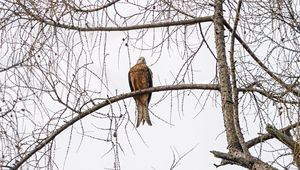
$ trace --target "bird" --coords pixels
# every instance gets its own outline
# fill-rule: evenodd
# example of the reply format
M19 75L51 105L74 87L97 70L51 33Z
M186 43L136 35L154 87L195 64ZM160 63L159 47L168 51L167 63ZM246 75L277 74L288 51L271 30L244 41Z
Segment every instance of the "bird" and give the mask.
M152 76L152 72L150 68L146 65L146 61L144 57L140 57L137 61L137 62L134 66L129 69L128 76L129 84L131 91L137 91L148 88L153 87ZM150 118L148 109L149 103L151 99L151 93L145 93L143 94L137 95L133 97L135 100L138 113L138 115L136 127L138 127L142 122L143 126L146 121L149 126L153 126L152 125Z

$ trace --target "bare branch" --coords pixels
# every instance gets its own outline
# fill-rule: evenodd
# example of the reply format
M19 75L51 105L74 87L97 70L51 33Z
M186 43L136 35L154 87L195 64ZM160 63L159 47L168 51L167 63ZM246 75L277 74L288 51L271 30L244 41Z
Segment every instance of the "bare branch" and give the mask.
M223 159L226 162L219 165L222 166L228 164L237 164L243 167L250 169L269 170L276 170L276 168L272 167L273 166L266 164L268 163L263 162L259 159L251 156L252 157L247 156L246 158L245 155L246 154L239 152L240 153L235 152L234 154L220 152L218 151L211 151L211 152L215 157Z
M180 90L189 89L210 90L217 90L217 86L215 85L203 84L182 84L180 85L159 86L139 91L127 93L108 98L104 101L82 112L78 112L78 115L68 121L63 125L59 128L54 131L47 137L36 145L34 149L30 151L17 162L13 167L13 169L17 169L27 160L34 154L38 151L44 147L49 143L58 135L66 129L78 121L82 119L86 116L106 106L114 103L121 100L141 94L149 92L156 92L170 90Z
M124 31L142 29L148 28L167 27L173 26L190 25L199 23L204 22L211 22L212 20L212 16L199 17L191 19L185 20L176 21L164 22L160 22L148 24L139 25L135 25L123 27L95 27L82 27L74 25L69 25L55 21L48 20L32 12L19 0L17 0L18 3L23 10L30 16L35 20L46 24L51 26L58 27L70 30L74 30L87 32L92 31L92 32L97 31Z
M262 143L270 139L272 139L275 137L269 133L265 133L267 134L263 134L258 137L252 139L246 142L248 148L250 148L257 144ZM300 125L299 122L297 122L288 126L278 130L279 131L282 133L287 133L292 129L298 127Z
M293 140L293 138L289 136L284 133L283 133L279 130L278 130L273 126L269 124L266 127L267 132L283 143L292 150L293 154L294 160L295 161L298 168L300 168L300 144Z
M286 92L291 92L296 96L300 97L300 92L294 88L294 85L290 85L285 83L281 78L277 76L264 64L263 63L254 53L251 49L242 39L239 35L235 34L235 38L239 41L244 48L257 63L266 73L281 85L288 91ZM231 33L233 30L229 24L224 20L223 21L224 24Z
M235 36L237 27L239 21L240 15L240 9L242 4L242 0L239 0L237 6L236 15L234 23L234 25L231 38L230 47L230 60L232 84L233 101L234 107L234 122L236 133L242 148L244 153L248 156L250 156L250 154L246 145L245 144L244 136L243 136L240 125L239 118L239 111L238 106L239 108L238 90L237 86L236 69L234 55Z

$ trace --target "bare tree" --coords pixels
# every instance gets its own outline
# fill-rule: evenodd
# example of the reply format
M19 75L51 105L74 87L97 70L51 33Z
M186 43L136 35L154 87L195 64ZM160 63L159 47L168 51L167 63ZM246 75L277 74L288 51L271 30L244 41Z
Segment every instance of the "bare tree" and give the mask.
M111 1L27 0L0 0L0 49L0 100L0 167L10 169L60 169L53 158L56 152L56 137L62 133L68 131L70 142L78 124L80 135L112 144L110 151L114 153L114 169L120 169L119 153L122 149L118 134L128 134L128 129L134 127L134 118L129 112L130 101L124 100L142 93L162 91L160 98L152 107L162 107L161 102L170 100L170 106L184 112L180 105L184 105L186 96L192 94L196 102L205 102L210 98L221 105L228 147L226 151L210 151L214 156L222 160L216 167L232 164L251 169L272 169L283 168L288 169L300 167L299 152L299 99L300 95L299 80L300 29L299 2L290 0L250 1L195 0L185 1L172 0L130 1L115 0ZM151 66L155 66L167 57L172 56L179 64L171 79L152 88L130 93L122 93L113 85L109 69L115 67L131 67L135 55L150 53L153 62ZM208 51L208 57L215 61L215 71L210 83L203 82L197 70L201 63L203 51ZM84 123L88 115L98 124L93 127L106 135L88 134ZM261 156L266 148L266 141L272 148L273 158L266 159ZM185 154L173 162L171 169L175 169ZM116 36L113 50L108 46ZM159 117L163 123L172 124L171 119L167 121ZM110 55L118 48L118 56ZM253 132L249 125L258 127ZM250 121L248 117L255 117L255 121ZM176 95L177 103L172 100ZM276 139L281 145L275 145ZM291 158L287 162L284 158Z

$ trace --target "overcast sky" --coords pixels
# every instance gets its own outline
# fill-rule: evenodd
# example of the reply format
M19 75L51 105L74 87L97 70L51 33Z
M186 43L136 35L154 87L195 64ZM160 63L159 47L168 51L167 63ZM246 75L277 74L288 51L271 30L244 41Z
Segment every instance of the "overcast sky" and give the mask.
M170 169L172 165L178 161L175 170L197 170L201 169L210 170L216 169L215 164L219 164L222 160L214 158L210 151L214 150L224 152L228 152L221 108L219 92L198 90L177 91L157 92L153 93L150 103L150 116L153 126L144 125L136 129L136 110L133 98L129 98L101 109L77 122L71 127L57 136L54 143L54 169L74 170L79 169L114 169L114 163L119 162L122 170L161 170ZM204 44L198 52L197 49L202 43L198 25L190 25L176 30L175 27L134 30L126 32L81 32L58 28L60 34L53 36L47 35L47 31L53 34L52 28L45 27L45 35L38 35L48 43L42 51L40 57L34 57L46 71L53 71L53 83L57 83L56 91L65 99L70 96L69 104L75 106L79 95L84 100L92 99L98 103L109 97L124 93L130 92L128 81L128 71L140 56L145 57L147 64L153 72L153 86L189 83L201 84L216 83L216 60ZM26 92L22 93L29 99L25 102L27 111L19 117L20 134L24 133L26 140L30 140L33 133L49 134L54 130L77 114L69 110L60 115L65 106L51 98L54 92L43 93L42 98L28 97ZM246 141L265 132L264 125L270 122L281 127L290 123L284 118L283 122L275 111L275 106L270 104L264 113L269 113L262 118L256 105L249 101L247 94L243 94L242 102L246 105L240 115L240 121ZM23 24L29 27L23 30L13 26L9 33L7 43L16 44L11 46L3 47L1 54L5 55L0 61L5 63L12 62L15 58L8 55L16 47L21 50L20 55L24 52L19 46L26 38L21 36L29 34L28 42L33 43L40 28L35 27L31 30L30 26ZM259 156L269 161L277 157L274 150L279 154L283 147L273 140L271 140L250 149L254 156ZM264 71L257 69L257 65L251 58L239 51L240 46L236 44L236 56L241 57L238 61L247 63L242 66L254 68L243 72L242 67L238 68L241 72L240 77L253 75L266 76ZM40 85L43 75L40 71L30 72L30 68L22 67L18 69L20 75L25 74L33 87ZM202 29L204 33L209 30L205 37L214 54L215 47L213 26L208 23L201 23ZM122 1L114 8L110 8L105 12L110 13L117 9L124 15L132 15L140 12L140 8L130 9ZM116 137L112 137L112 132L108 130L111 121L102 115L123 115L120 119L112 119L112 126L118 127ZM85 24L99 24L109 19L104 16L96 16L87 19ZM143 14L139 14L136 18L129 19L126 24L130 25L141 24L139 19L143 20ZM194 9L191 14L210 15L213 10L201 11ZM263 57L267 51L262 44L255 52ZM228 165L217 168L223 170L244 169L236 166ZM163 12L157 16L158 20L170 19ZM230 34L225 29L225 42L229 42ZM150 11L147 15L149 21L156 18ZM70 85L74 74L79 81ZM264 29L265 25L258 25L254 31ZM31 141L22 147L32 149ZM6 76L14 75L12 79L19 75L9 71ZM74 16L79 18L79 25L85 22L80 16ZM266 35L272 34L272 29L266 29ZM254 35L247 40L251 42L256 40ZM40 101L44 107L38 108L40 103L36 104L35 100ZM162 38L168 37L172 34L161 46ZM120 18L116 17L120 23L126 22ZM14 53L17 59L21 58L18 53ZM91 102L83 108L92 107ZM258 99L266 100L262 96L257 96ZM276 57L271 62L277 63ZM81 93L78 89L82 89L85 94ZM250 77L249 81L257 79ZM250 70L257 73L250 74ZM111 21L108 26L114 25ZM228 43L226 51L228 56ZM206 4L208 8L214 8ZM257 43L252 44L256 48ZM190 63L188 69L186 63ZM66 95L71 91L72 95ZM272 141L272 145L267 144ZM192 54L197 51L196 55Z
M226 152L227 143L224 131L223 118L219 103L219 96L215 96L215 92L211 93L206 103L205 100L209 93L204 93L204 96L198 103L194 95L200 95L203 91L193 89L192 93L186 90L183 105L182 102L182 94L179 100L179 108L177 108L178 102L176 97L177 92L172 92L172 102L170 97L160 102L157 102L164 96L165 92L153 93L150 108L151 112L160 118L172 123L172 126L162 121L153 115L150 115L153 125L152 127L145 125L138 128L138 134L135 128L131 125L126 128L127 136L123 125L118 132L118 140L121 145L123 151L119 150L120 164L122 169L129 170L136 169L153 170L170 169L173 162L174 154L176 162L182 156L188 152L180 161L176 169L205 169L209 170L216 169L214 165L220 163L220 159L214 158L210 151L215 150ZM70 129L57 137L56 143L57 147L56 160L59 162L58 167L63 167L63 162L65 170L78 169L113 169L114 153L111 149L111 143L85 137L82 138L82 129L81 124L77 123L74 127L68 153L65 161L66 150L70 136ZM131 50L131 67L140 56L144 56L153 73L153 78L154 86L172 84L177 73L184 62L179 55L175 46L172 46L171 55L165 50L159 59L155 55L151 58L151 51L135 50ZM121 47L121 55L119 55L115 44L120 44L123 37L121 33L108 33L108 39L107 43L109 56L107 60L107 75L111 93L114 93L116 89L119 93L130 92L127 75L129 68L129 60L127 54L122 52L125 47ZM215 76L215 70L216 70L214 58L208 53L204 46L202 52L199 52L193 62L195 72L194 79L194 83L208 83L212 81ZM97 130L96 126L102 127L99 121L91 116L88 116L81 121L85 134L104 137L107 136L107 132ZM126 99L125 102L128 106L131 121L135 122L135 104L133 99ZM97 73L97 69L101 70L97 63L102 54L96 55L93 66ZM218 169L234 169L235 166L226 166ZM91 86L96 87L100 84L91 82ZM108 108L98 111L101 112L106 112ZM181 94L183 91L177 91ZM241 169L240 166L235 169ZM151 41L151 39L145 41Z

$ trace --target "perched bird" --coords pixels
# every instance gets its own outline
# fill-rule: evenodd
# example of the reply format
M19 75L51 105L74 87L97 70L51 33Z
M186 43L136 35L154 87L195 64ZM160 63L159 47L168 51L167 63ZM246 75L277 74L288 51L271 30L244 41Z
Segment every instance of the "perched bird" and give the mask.
M153 86L152 79L152 71L148 67L146 64L145 58L144 57L140 57L137 61L136 65L133 66L130 70L128 74L129 83L131 91L136 91L149 88ZM149 115L148 108L149 103L151 98L151 93L146 93L140 95L134 96L135 101L136 103L138 114L137 122L136 127L140 127L139 126L142 121L143 125L146 121L148 125L152 126Z

